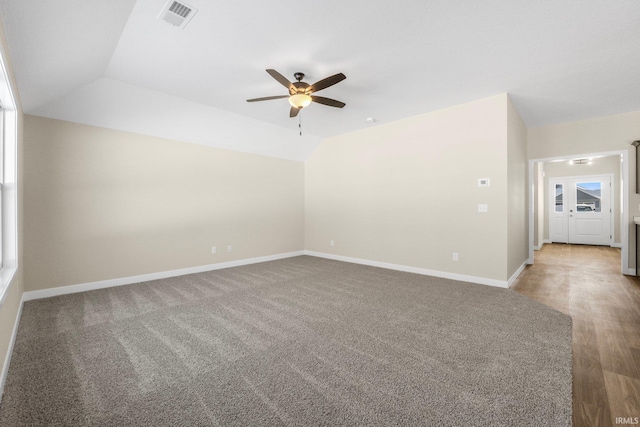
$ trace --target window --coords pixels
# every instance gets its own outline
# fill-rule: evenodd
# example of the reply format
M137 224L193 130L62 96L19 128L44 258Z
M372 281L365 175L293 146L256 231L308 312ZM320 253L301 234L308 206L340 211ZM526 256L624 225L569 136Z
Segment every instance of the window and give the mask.
M602 182L578 182L576 185L576 212L601 212Z
M17 173L17 157L18 117L17 105L12 89L4 58L4 52L0 51L0 262L0 305L4 301L7 291L14 277L18 267L17 196L18 192Z
M555 212L562 213L563 211L563 184L556 184L555 187Z

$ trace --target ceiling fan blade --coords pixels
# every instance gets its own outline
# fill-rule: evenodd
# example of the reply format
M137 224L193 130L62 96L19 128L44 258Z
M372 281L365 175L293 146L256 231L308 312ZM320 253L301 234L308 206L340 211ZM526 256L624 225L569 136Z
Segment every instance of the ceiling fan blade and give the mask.
M287 98L290 96L288 95L283 95L279 96L272 96L257 98L252 99L248 99L247 102L253 102L271 100L276 99Z
M343 73L339 73L321 80L311 85L306 91L308 93L316 92L336 84L347 78Z
M300 110L299 108L295 107L292 106L290 110L290 117L292 118L297 116Z
M339 108L343 108L346 104L340 101L324 97L319 96L315 96L311 95L312 101L322 104L330 106Z
M267 69L266 71L276 80L284 86L291 92L289 93L294 93L296 89L293 89L293 84L285 77L274 69Z

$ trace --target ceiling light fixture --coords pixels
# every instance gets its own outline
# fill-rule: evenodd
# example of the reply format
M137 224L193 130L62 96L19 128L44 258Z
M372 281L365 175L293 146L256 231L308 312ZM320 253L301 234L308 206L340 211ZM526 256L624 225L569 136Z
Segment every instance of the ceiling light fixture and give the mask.
M309 106L311 104L312 100L311 96L303 93L298 93L291 95L288 99L290 104L294 107L298 108L299 109Z
M591 159L588 159L584 158L582 159L575 159L570 161L569 163L572 165L580 165L584 164L591 165L592 163Z

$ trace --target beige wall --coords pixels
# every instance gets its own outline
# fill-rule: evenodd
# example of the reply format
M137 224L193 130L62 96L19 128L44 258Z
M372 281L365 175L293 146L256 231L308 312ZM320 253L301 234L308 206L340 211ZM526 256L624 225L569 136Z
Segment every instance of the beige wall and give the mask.
M223 150L27 115L25 131L25 246L25 289L29 291L144 274L306 249L504 281L526 260L526 227L525 162L526 128L506 94L328 139L306 164ZM478 178L491 178L491 187L477 188ZM489 213L477 213L478 203L489 204ZM452 262L452 252L459 252L460 261ZM218 247L218 254L211 255L211 245ZM232 245L234 251L226 253L226 245Z
M528 220L527 167L527 128L511 100L507 98L507 191L508 211L507 218L508 222L507 249L508 262L507 267L507 277L511 277L528 259Z
M325 140L306 163L306 249L326 253L433 270L500 280L507 280L507 98L504 94ZM491 187L478 188L478 178L491 178ZM488 203L488 213L478 213L478 203ZM452 252L459 252L459 261L452 261ZM330 246L330 240L334 240L335 246Z
M632 150L631 142L640 138L640 111L591 119L528 129L528 159L549 158L593 153L616 150ZM635 192L635 183L631 189Z
M234 260L304 250L304 163L213 148L67 122L25 115L25 290L29 291L205 265ZM211 254L211 246L217 246L217 254ZM226 253L227 245L232 245L232 253Z
M591 175L604 175L609 174L613 175L611 192L614 223L614 243L621 244L621 239L620 226L622 218L620 194L620 156L605 156L607 157L594 158L591 165L571 165L568 160L560 162L543 162L545 174L542 189L544 196L541 202L543 206L544 229L544 239L549 240L549 179L559 177L567 177Z
M8 351L14 326L18 320L17 316L20 306L23 289L23 277L22 250L23 246L22 207L22 180L23 138L23 116L10 58L8 54L7 44L4 33L4 29L0 20L0 48L10 79L11 86L17 102L18 145L17 150L18 163L17 186L18 193L17 197L18 201L18 210L17 214L18 230L18 269L6 292L5 297L0 307L0 363L2 363L1 372L3 372L6 367L4 363L8 355Z
M629 154L629 177L622 178L629 178L629 194L625 195L629 198L629 222L626 226L629 234L629 268L635 268L635 226L632 225L633 217L640 215L640 195L636 195L635 175L636 171L635 156L635 149L630 144L635 140L640 139L640 111L629 113L530 129L528 131L528 159L538 159L565 156L577 156L588 154L621 150L627 150Z

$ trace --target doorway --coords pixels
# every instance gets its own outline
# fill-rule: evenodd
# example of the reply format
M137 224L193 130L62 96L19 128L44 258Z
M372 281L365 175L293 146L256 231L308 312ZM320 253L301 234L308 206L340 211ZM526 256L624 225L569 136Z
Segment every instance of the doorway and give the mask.
M629 267L629 234L631 226L629 224L629 184L630 180L629 161L629 151L625 149L616 151L562 155L554 157L530 159L528 163L529 203L529 255L528 264L534 264L534 251L539 250L543 244L550 242L548 232L548 223L539 218L548 218L546 205L549 199L547 194L541 194L548 191L548 181L543 184L545 173L540 171L540 166L550 163L559 162L570 162L577 158L594 158L612 156L618 156L620 163L619 176L615 177L616 195L620 197L615 203L619 207L619 211L614 229L614 247L621 249L621 273L627 275L635 275L637 269ZM589 175L591 174L575 174L576 176Z
M613 241L613 227L612 190L611 184L613 176L609 174L573 177L549 178L549 238L551 242L562 243L612 246Z

